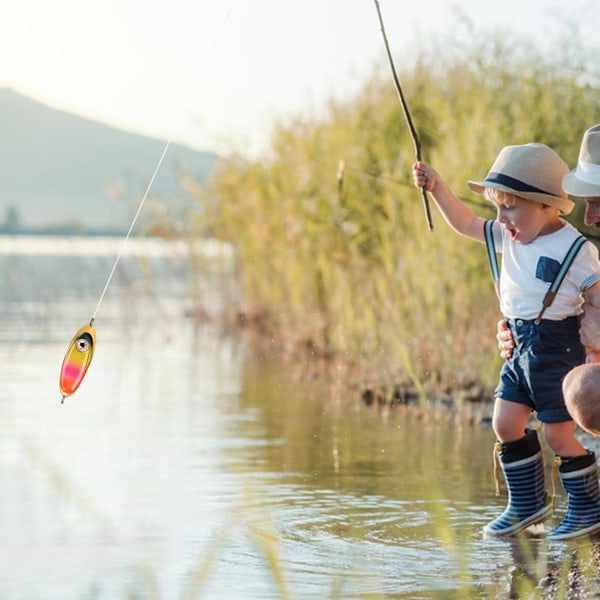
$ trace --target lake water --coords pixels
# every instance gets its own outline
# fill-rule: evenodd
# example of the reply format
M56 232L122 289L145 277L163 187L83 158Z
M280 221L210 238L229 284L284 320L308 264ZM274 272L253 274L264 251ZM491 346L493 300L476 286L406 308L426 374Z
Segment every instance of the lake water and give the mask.
M254 354L239 337L223 335L214 324L189 318L194 311L217 315L227 289L218 273L198 279L191 276L188 249L182 246L136 242L123 257L96 319L97 348L89 373L78 391L61 405L58 384L59 367L72 334L90 319L118 248L116 241L62 240L0 241L0 599L61 599L179 598L237 599L550 597L548 573L564 583L579 578L583 597L596 588L597 546L485 540L480 529L502 509L506 497L495 498L492 469L493 432L440 409L430 415L419 409L367 407L356 398L337 395L315 377L296 377L294 369ZM210 246L203 258L224 266L229 256Z

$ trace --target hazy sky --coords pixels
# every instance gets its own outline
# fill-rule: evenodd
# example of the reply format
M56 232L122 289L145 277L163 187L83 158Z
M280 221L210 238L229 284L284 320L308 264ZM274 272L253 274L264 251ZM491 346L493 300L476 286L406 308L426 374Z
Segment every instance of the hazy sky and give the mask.
M354 91L377 61L387 64L374 0L101 0L0 0L0 86L8 86L55 106L130 130L185 143L201 149L262 149L274 118L280 120L286 115L317 109L324 99ZM506 29L548 43L566 23L576 23L588 45L599 45L600 3L596 0L462 0L458 3L447 0L379 0L391 47L406 56L419 39L432 39L436 34L464 36L466 30L458 24L468 18L477 32Z

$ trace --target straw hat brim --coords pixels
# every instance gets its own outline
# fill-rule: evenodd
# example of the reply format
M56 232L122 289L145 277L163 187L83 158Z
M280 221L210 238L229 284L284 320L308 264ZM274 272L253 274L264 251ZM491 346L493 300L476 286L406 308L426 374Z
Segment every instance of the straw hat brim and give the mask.
M540 203L557 208L562 214L567 215L573 210L574 202L563 197L559 197L541 192L523 191L518 190L494 181L468 181L467 184L472 191L479 195L483 195L485 188L491 188L507 192L524 199Z
M583 181L577 177L576 170L572 170L563 177L562 186L565 192L571 195L581 197L593 197L600 196L600 184L596 184Z

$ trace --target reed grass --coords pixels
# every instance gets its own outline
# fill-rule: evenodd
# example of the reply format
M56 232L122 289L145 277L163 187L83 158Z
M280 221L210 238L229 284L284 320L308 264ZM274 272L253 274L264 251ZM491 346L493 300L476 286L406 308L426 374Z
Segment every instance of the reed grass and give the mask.
M299 115L274 127L269 155L256 160L237 155L221 163L206 189L196 195L201 208L197 230L231 242L235 246L237 294L232 297L232 313L261 314L280 346L302 339L323 354L346 356L359 365L360 379L384 383L407 380L417 388L419 395L437 395L441 389L460 389L475 382L490 392L499 366L494 329L499 315L483 248L452 233L433 207L434 234L427 233L419 192L411 184L412 145L387 69L378 69L353 98L331 101L325 116ZM550 144L571 166L575 164L582 132L600 119L598 73L595 61L584 61L585 49L565 54L541 51L505 37L488 36L459 48L448 39L431 48L422 48L400 76L422 142L425 159L435 165L459 195L467 194L465 180L484 176L502 145L535 141ZM494 218L492 207L471 197L465 197L480 215ZM339 158L347 164L341 187L336 176ZM570 219L580 225L581 208Z

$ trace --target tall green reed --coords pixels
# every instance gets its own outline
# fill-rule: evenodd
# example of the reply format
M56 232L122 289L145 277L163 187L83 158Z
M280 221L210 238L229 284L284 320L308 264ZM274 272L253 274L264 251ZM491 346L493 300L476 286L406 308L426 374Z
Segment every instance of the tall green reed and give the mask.
M498 364L494 325L500 316L487 269L484 248L453 234L433 208L434 234L427 233L418 193L411 183L412 145L386 70L376 70L360 91L349 100L332 100L324 116L299 115L275 126L269 155L257 160L236 156L224 161L199 199L203 209L198 227L235 245L238 291L236 310L267 317L282 345L308 340L313 349L350 358L359 365L362 378L385 384L409 379L424 394L438 393L441 388L460 388L476 382L491 390ZM442 173L459 196L467 194L466 179L482 177L503 145L532 141L545 142L555 148L571 165L575 163L582 132L599 119L597 73L574 52L571 58L549 54L492 35L465 47L447 46L421 50L415 65L401 76L427 159ZM477 213L492 219L495 211L483 201L467 196ZM343 190L339 190L335 172L340 158L346 162Z

